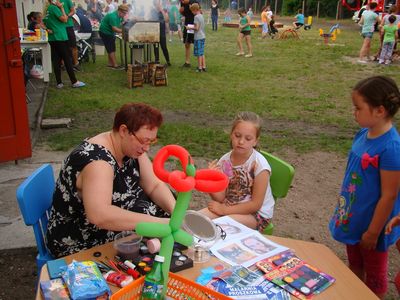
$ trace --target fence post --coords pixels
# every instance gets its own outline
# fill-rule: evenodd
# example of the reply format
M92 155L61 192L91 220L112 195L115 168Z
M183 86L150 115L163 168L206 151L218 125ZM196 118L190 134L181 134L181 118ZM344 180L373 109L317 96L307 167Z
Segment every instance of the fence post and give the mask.
M320 4L320 1L318 1L317 4L317 13L316 18L319 19Z
M304 16L305 14L305 1L303 0L302 3L302 12Z
M274 12L275 16L277 14L277 10L278 0L275 0L275 5Z

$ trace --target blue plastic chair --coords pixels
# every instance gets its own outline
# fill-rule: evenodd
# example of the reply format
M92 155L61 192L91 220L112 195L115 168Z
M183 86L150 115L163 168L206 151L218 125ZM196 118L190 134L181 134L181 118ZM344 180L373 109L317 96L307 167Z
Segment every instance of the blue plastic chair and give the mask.
M44 238L47 228L49 212L52 204L52 199L55 186L55 182L53 173L53 169L50 164L44 164L33 172L18 188L16 194L21 213L27 226L32 226L37 244L38 252L36 259L39 275L42 266L48 261L54 259L50 254L46 248Z
M273 155L260 149L260 153L266 158L268 162L271 167L272 174L270 178L270 183L272 194L275 200L286 197L292 182L294 175L295 171L293 167L288 163ZM272 235L274 227L272 222L264 229L263 233L268 235Z

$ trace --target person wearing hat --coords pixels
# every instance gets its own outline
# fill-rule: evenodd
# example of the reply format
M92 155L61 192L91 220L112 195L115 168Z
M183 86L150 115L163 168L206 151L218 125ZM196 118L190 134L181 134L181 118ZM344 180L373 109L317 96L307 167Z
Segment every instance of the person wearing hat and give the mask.
M124 4L119 5L117 10L113 12L108 14L102 19L99 30L100 37L101 37L108 55L108 67L115 69L121 69L121 66L117 65L116 57L115 53L116 49L115 40L115 33L122 33L121 25L123 21L124 17L125 17L129 10L128 5Z

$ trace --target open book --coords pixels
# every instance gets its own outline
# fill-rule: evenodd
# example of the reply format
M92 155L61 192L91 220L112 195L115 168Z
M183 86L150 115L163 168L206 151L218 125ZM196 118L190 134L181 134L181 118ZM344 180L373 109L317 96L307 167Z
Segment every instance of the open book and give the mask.
M215 256L221 260L231 265L241 265L245 267L248 267L261 260L289 249L271 241L255 230L249 228L227 216L225 216L213 220L213 222L223 229L226 234L225 240L220 240L210 249Z

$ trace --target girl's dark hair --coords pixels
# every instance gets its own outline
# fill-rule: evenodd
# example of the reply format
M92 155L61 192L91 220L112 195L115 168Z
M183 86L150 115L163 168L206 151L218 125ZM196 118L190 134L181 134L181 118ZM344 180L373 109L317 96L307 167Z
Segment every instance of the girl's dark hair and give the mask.
M360 81L356 85L352 90L357 92L364 97L365 101L372 107L376 107L383 106L387 112L388 116L392 118L397 112L399 108L400 104L400 92L398 87L395 81L389 77L383 76L373 76Z
M28 22L31 22L32 20L32 18L36 20L37 16L42 13L33 11L31 12L27 15Z
M388 19L391 24L393 24L396 20L397 19L395 15L390 15Z
M148 105L143 103L127 103L122 106L117 112L114 118L113 130L118 131L121 125L126 125L130 133L131 132L135 132L145 125L149 126L151 130L156 127L158 128L162 125L163 118L159 110Z
M246 12L245 8L239 8L238 10L238 14L245 13L246 13Z

